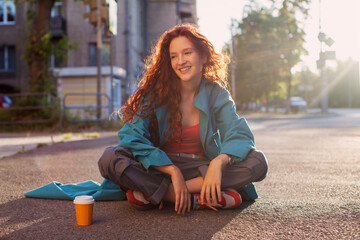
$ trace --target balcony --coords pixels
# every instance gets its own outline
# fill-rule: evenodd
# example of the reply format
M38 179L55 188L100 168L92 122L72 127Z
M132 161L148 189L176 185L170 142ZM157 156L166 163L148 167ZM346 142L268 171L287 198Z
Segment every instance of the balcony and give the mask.
M52 36L52 38L60 38L66 35L66 20L61 16L58 16L51 18L50 23L50 29Z

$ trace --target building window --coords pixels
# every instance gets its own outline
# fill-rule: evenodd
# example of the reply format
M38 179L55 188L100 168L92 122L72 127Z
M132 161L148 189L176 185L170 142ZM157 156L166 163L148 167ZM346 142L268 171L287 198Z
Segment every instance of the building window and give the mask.
M107 66L109 65L110 55L110 44L108 43L102 43L101 56L101 65L103 66ZM89 46L89 66L97 66L97 54L96 43L90 43Z
M15 47L13 46L1 46L0 49L0 72L5 72L14 71L15 69Z
M16 7L14 1L10 0L0 0L0 25L14 24L15 22L16 11Z
M56 17L61 16L62 2L55 2L53 7L51 11L51 16L52 18Z
M50 57L50 64L51 68L59 68L64 67L65 63L65 57L61 55L60 56L56 56L53 52ZM66 54L65 52L64 54Z

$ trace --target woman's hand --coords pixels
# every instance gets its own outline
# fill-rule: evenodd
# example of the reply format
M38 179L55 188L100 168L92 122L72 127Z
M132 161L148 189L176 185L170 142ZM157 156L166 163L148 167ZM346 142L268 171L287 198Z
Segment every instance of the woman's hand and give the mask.
M168 201L173 201L175 204L175 211L179 214L184 214L186 210L190 213L191 205L191 195L187 187L183 176L179 168L174 165L167 165L163 166L151 166L155 169L171 176L172 184L173 185L170 185L165 197ZM161 204L159 208L162 208Z
M229 156L226 154L221 154L215 158L210 162L202 187L200 194L201 205L202 204L204 204L204 197L205 197L207 204L213 206L217 206L218 204L218 200L220 203L221 199L221 186L222 170L224 166L226 166L229 161Z
M186 210L190 213L191 205L191 195L187 187L183 176L180 170L177 168L171 175L172 182L174 190L175 198L175 211L179 214L184 214Z

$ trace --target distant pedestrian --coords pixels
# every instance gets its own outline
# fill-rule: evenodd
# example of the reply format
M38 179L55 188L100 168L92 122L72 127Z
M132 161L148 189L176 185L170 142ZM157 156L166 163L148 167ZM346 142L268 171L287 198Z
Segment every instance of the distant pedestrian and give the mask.
M122 110L123 117L125 124L118 133L120 140L118 147L107 148L99 160L99 168L102 176L120 186L126 193L130 203L140 209L145 209L157 206L162 207L163 201L175 203L175 210L179 215L193 209L220 208L226 209L238 207L242 203L242 199L253 200L258 198L253 182L264 180L267 172L267 161L263 153L255 149L254 137L245 119L238 116L234 103L228 91L226 58L221 53L216 53L213 45L194 25L186 24L176 26L165 32L160 38L146 64L143 76L135 93L129 98L128 103Z

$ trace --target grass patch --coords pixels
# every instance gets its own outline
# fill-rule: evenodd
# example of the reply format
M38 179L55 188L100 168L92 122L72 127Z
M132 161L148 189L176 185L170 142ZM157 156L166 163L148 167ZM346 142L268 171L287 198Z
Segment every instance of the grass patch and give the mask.
M82 136L84 138L100 138L100 133L96 132L92 132L94 133L83 133Z
M72 133L64 133L66 134L62 134L61 137L65 140L70 139L74 136L73 135Z
M22 145L21 149L16 152L19 154L21 154L25 152L25 147L26 146Z

